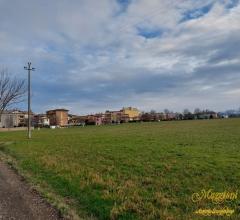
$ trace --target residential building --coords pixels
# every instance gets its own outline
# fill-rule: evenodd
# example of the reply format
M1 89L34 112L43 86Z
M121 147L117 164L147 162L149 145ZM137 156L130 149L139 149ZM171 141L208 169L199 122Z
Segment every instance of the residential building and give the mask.
M4 111L1 116L0 125L1 128L7 128L18 127L18 124L17 115L12 113L11 111Z
M68 115L68 122L77 117L79 117L77 115L69 114Z
M103 122L104 120L104 124L119 123L124 123L129 121L129 115L124 113L121 109L120 111L107 111L105 112Z
M49 119L50 126L58 126L63 127L68 125L68 111L70 110L62 109L53 109L55 110L50 110L46 112L47 116Z
M38 115L34 115L34 120L33 118L34 124L34 126L37 127L46 127L50 126L50 121L46 114L36 114Z
M140 111L136 108L131 107L128 107L124 108L120 111L123 112L124 115L128 115L130 121L136 120L140 120Z
M170 112L165 114L166 120L176 120L176 113Z
M105 114L101 113L97 113L96 115L95 113L95 125L102 125L104 122Z
M87 117L88 116L72 116L74 117L70 117L69 121L68 119L68 124L72 126L76 126L85 125Z
M86 117L86 121L85 121L87 125L96 125L96 121L97 117L96 119L95 115L87 115Z
M0 127L4 128L19 127L23 127L27 126L28 120L28 113L27 111L13 110L7 110L2 113L1 118ZM31 119L31 126L32 124L32 118L33 114L31 111L30 115Z
M103 124L104 119L105 115L101 113L97 113L99 114L92 115L80 116L76 116L72 117L69 121L69 125L73 126L86 125L84 124L89 125L99 125Z
M205 110L207 111L203 111L195 114L194 117L196 119L214 119L218 118L218 114L216 112L212 111Z
M107 110L104 115L104 124L111 124L113 121L113 115L112 117L113 113L114 112Z

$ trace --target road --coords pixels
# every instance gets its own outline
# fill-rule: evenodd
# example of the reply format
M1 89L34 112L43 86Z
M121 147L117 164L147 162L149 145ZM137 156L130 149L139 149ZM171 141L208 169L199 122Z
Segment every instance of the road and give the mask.
M0 161L0 220L55 220L64 219L60 217L60 216L58 211L52 207L34 190L18 175L11 169L7 165Z

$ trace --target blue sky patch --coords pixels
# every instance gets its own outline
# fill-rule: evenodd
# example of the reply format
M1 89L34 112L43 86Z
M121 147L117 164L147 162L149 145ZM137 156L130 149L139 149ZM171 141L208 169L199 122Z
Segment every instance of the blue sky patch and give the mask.
M120 9L119 14L122 13L124 13L126 11L132 0L117 0L118 4L120 5Z
M139 35L148 39L154 38L161 37L164 32L162 29L152 29L137 27L137 31L138 35Z
M183 22L190 20L199 18L203 16L208 13L209 13L213 6L212 2L211 4L206 5L200 8L187 11L183 14L183 18L181 19L180 23Z
M228 0L230 1L226 4L226 8L230 9L235 7L239 4L239 0Z

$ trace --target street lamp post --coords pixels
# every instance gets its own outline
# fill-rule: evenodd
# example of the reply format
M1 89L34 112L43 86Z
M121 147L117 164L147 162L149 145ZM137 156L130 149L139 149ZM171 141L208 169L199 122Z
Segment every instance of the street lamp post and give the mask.
M28 66L23 68L26 70L28 70L28 138L31 139L31 121L30 117L31 105L31 71L33 71L36 69L31 67L31 62L28 62Z

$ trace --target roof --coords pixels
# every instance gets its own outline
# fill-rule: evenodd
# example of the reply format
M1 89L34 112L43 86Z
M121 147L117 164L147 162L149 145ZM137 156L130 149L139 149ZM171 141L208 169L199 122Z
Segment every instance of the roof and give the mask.
M133 107L123 107L122 110L128 110L139 111L137 108Z
M57 111L64 111L68 112L70 110L65 109L61 108L63 109L57 109L49 110L46 112Z
M14 110L5 110L1 113L4 114L28 114L28 111ZM34 114L31 110L30 113L30 114Z

